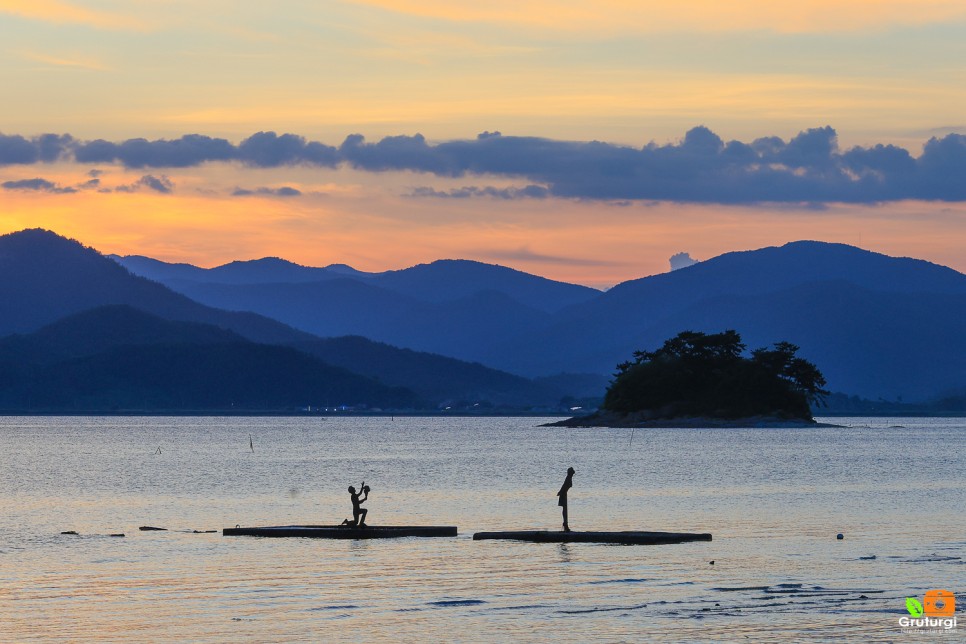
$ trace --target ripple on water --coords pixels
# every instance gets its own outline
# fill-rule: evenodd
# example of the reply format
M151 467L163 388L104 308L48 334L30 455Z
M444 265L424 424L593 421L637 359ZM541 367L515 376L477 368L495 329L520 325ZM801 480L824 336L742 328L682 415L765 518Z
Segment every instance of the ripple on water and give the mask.
M428 605L439 607L449 607L472 606L484 604L487 603L483 600L475 599L461 599L459 600L443 600L428 602Z

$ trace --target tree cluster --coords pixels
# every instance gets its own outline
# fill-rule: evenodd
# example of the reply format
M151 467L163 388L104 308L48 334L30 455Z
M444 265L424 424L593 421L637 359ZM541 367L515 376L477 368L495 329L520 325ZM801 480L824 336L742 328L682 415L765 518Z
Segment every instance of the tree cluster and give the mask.
M800 347L782 341L769 348L755 349L748 358L743 355L746 348L735 330L715 334L686 331L668 340L657 351L636 351L633 360L620 364L606 395L603 406L605 410L624 414L642 412L653 418L705 417L720 418L738 418L764 415L791 418L812 419L810 405L820 404L827 392L823 388L827 382L815 365L795 355Z

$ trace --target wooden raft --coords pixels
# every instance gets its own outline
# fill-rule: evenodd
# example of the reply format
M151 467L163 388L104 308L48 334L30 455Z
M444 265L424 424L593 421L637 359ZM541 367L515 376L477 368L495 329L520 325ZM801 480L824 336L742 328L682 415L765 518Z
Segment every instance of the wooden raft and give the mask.
M289 526L243 527L227 528L223 529L223 536L297 537L335 539L376 539L410 537L457 537L457 526L370 526L362 527L339 525L322 526L314 525L291 525Z
M696 541L712 541L711 533L687 533L632 531L540 531L523 531L478 532L473 535L473 540L489 540L493 539L525 541L547 543L601 543L639 545L650 545L673 544Z

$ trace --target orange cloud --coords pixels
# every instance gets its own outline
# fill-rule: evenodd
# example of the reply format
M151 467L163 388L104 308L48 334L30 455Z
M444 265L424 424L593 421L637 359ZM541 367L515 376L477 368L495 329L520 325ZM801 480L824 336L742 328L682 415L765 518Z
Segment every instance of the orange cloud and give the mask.
M632 33L670 31L701 31L708 32L766 30L789 33L869 30L898 25L935 23L966 18L966 7L958 0L800 0L796 2L776 2L772 0L683 0L671 3L660 0L606 0L561 2L550 0L494 0L484 3L455 3L444 0L354 0L358 3L426 18L463 22L483 22L589 33Z
M0 13L7 13L33 20L56 23L69 23L80 24L103 29L143 29L143 24L139 21L127 16L106 12L93 10L58 0L0 0Z
M32 52L24 52L20 55L27 59L42 63L49 66L82 69L93 71L106 71L110 69L98 60L88 57L69 56L69 57L52 55Z

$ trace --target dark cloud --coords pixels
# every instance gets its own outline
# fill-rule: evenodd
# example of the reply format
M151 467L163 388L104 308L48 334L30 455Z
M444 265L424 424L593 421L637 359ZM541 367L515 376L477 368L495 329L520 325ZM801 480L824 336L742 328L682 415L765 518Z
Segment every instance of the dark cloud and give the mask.
M490 186L482 187L469 186L448 190L439 190L429 187L418 187L414 189L410 196L419 197L453 198L460 199L479 197L488 197L507 200L525 198L543 199L550 196L550 191L545 187L531 184L521 188L498 188Z
M249 165L260 167L271 167L300 164L335 167L341 160L337 149L317 142L307 142L303 137L291 134L278 135L274 132L259 132L241 142L237 148L236 158Z
M31 164L41 162L53 162L67 155L74 139L68 135L44 134L28 139L19 135L6 135L0 134L0 165Z
M131 168L141 168L188 167L210 162L238 161L256 167L271 167L300 164L335 167L341 160L337 149L317 142L308 142L303 137L292 134L284 134L280 136L273 132L259 132L244 140L236 146L224 139L193 134L170 140L162 139L151 141L142 138L130 139L117 144L100 139L77 144L74 150L75 161L86 163L119 163Z
M459 166L459 160L447 151L444 145L430 146L422 135L386 137L376 143L367 143L362 135L354 134L346 138L339 149L342 159L356 168L371 171L402 170L411 170L431 173L444 176L458 176L464 174L467 168Z
M274 188L262 187L251 189L236 188L231 194L234 196L250 196L257 195L283 197L292 197L301 196L302 192L297 189L288 186L284 186L279 188Z
M149 141L142 138L130 139L121 143L111 143L101 139L77 145L74 152L75 160L84 163L108 163L119 162L130 168L159 167L189 167L212 161L229 161L236 157L236 149L228 140L195 134L182 136L178 139Z
M870 203L906 199L966 201L966 136L954 132L930 139L919 157L891 144L840 150L835 130L830 127L808 129L787 141L771 135L750 142L726 141L705 126L689 129L681 142L633 147L597 141L575 142L483 132L474 139L429 143L421 134L392 136L371 143L359 134L349 135L338 148L295 135L261 131L235 145L223 139L194 134L171 140L130 139L119 144L102 140L79 142L66 135L44 135L30 139L15 135L0 135L0 164L36 163L71 157L81 163L119 163L132 168L184 167L228 160L255 167L306 165L320 167L346 166L368 172L411 171L446 177L493 175L527 181L532 185L522 189L464 188L455 190L417 189L413 195L452 198L492 197L506 199L556 197L617 202L665 201L734 204L767 203L783 204ZM146 185L164 193L163 186Z
M62 187L52 182L42 178L34 178L32 179L6 181L0 185L3 189L8 190L43 192L62 194L73 193L77 190L71 187Z
M174 185L172 181L166 176L162 175L158 177L151 175L144 175L137 181L131 184L119 186L114 189L115 192L124 192L128 193L137 192L144 188L164 194L169 194L173 191Z

